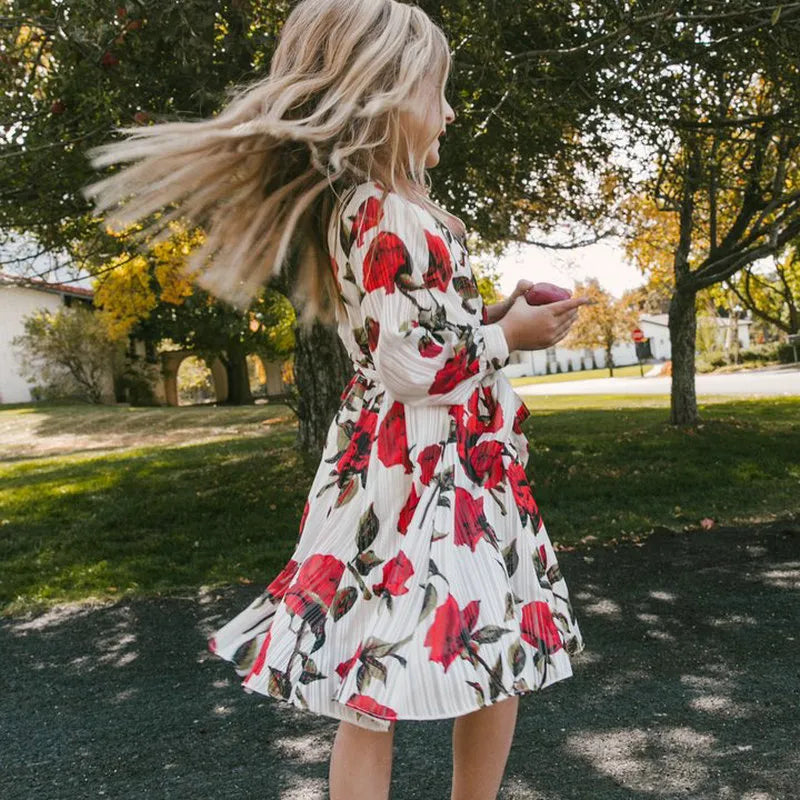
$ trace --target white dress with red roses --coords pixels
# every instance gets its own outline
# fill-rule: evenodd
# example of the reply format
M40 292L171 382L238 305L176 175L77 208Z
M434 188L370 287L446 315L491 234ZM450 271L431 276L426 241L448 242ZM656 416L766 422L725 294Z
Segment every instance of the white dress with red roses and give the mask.
M331 264L347 309L337 328L357 370L343 392L301 520L294 553L284 568L251 604L208 638L210 651L233 663L245 690L271 696L308 710L376 730L387 730L391 720L452 718L512 696L534 691L572 675L570 656L585 649L566 584L525 473L529 447L520 425L530 413L501 370L509 358L508 344L498 323L489 324L463 243L426 210L391 192L385 197L376 181L347 188L332 216L329 237Z

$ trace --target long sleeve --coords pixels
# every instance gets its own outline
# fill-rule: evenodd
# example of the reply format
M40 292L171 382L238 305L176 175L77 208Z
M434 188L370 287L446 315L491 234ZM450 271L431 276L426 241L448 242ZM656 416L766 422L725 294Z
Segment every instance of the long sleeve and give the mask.
M380 209L378 197L370 197L353 210L348 259L360 298L360 308L374 367L380 380L395 399L411 406L463 404L488 374L501 368L510 360L508 344L500 324L473 324L456 319L451 307L460 305L461 299L453 285L453 259L447 244L438 231L429 229L411 203L395 193L389 193Z

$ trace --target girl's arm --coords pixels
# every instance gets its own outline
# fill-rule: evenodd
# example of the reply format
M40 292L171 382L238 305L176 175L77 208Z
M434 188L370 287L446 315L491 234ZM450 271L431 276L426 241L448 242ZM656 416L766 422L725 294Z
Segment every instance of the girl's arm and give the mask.
M509 347L503 328L498 323L458 324L447 318L445 303L452 302L453 263L447 244L436 230L426 227L408 201L391 192L380 210L376 198L368 198L357 208L345 208L341 220L347 244L349 269L345 270L344 279L355 282L365 330L365 335L379 379L395 399L412 406L464 404L487 375L502 368L509 361Z

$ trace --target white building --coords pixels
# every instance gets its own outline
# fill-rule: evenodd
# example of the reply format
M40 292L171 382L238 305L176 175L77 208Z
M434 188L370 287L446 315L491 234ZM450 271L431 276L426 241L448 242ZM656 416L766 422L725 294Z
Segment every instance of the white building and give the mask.
M24 334L24 318L37 310L46 309L55 314L61 307L81 303L92 306L93 290L67 284L51 283L38 279L25 279L0 271L0 404L27 402L31 401L30 386L21 374L17 348L12 346L13 337Z
M509 377L517 377L606 367L606 354L603 348L570 349L557 345L546 350L524 351L513 351L504 372ZM668 323L668 313L656 314L640 314L638 327L643 331L645 340L640 346L641 360L667 361L672 357ZM631 338L628 342L615 344L612 348L612 359L615 367L639 364L635 342ZM730 320L724 317L703 318L703 324L712 324L718 329L716 337L719 348L723 348ZM751 320L741 318L738 322L738 337L741 348L748 348L750 343L749 328Z

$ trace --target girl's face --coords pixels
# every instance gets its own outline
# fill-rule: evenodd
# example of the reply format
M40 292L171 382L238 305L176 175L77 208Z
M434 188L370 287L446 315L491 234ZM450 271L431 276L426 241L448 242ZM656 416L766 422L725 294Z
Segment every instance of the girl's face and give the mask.
M425 156L425 166L429 168L436 166L439 162L439 136L444 135L446 125L452 123L455 118L454 112L444 96L444 90L429 77L425 81L414 104L411 116L411 125L417 132L419 142L433 141ZM444 116L441 115L444 108Z

